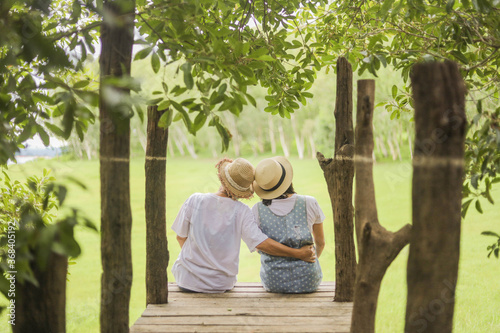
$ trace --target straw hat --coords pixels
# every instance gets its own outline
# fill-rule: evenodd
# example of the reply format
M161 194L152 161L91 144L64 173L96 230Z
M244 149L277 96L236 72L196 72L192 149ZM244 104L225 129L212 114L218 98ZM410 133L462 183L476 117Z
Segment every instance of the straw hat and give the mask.
M293 170L289 161L285 157L279 156L262 160L257 166L255 170L255 179L253 186L256 194L263 199L274 199L286 192L292 182L293 176Z
M254 167L250 162L242 158L238 158L234 160L224 158L215 165L218 170L218 176L224 189L227 191L229 196L234 199L243 198L248 198L252 197L254 191L253 190L252 183L254 179Z

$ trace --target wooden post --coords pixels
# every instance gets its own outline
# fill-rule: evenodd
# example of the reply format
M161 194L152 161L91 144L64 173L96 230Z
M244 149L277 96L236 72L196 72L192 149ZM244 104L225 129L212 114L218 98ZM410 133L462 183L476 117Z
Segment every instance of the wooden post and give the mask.
M352 69L347 59L340 57L337 62L337 82L336 103L334 113L336 119L335 154L333 159L324 157L319 151L317 155L318 162L324 173L332 206L334 223L336 283L334 300L340 302L349 302L353 301L356 261L356 257L353 230L353 216L352 195L354 171L353 157L354 153L354 136L352 116Z
M373 178L373 129L372 127L375 89L375 80L358 80L358 88L357 117L355 139L355 155L354 159L356 176L355 195L355 226L358 246L359 260L356 271L353 312L351 323L351 332L362 333L374 332L375 326L375 317L381 281L388 267L405 245L409 242L411 226L408 224L395 233L386 230L378 221Z
M146 304L160 304L168 302L168 292L167 269L169 258L168 245L166 235L166 168L168 133L168 129L158 128L158 122L161 116L166 110L158 111L157 106L148 106L147 140L145 168L146 187L145 192L146 236Z
M457 65L452 62L419 64L414 66L411 80L415 110L416 136L415 145L412 198L413 210L413 225L407 269L408 296L407 300L405 332L451 332L452 328L460 248L461 210L462 186L464 170L464 147L466 120L465 111L465 86Z
M130 76L132 49L134 42L134 32L135 0L104 0L104 6L105 18L101 27L101 41L100 70L101 74L99 111L100 115L100 171L101 193L101 254L102 266L100 328L102 333L110 333L129 332L129 311L130 295L133 275L132 268L131 243L132 216L130 202L129 167L130 145L130 119L126 113L133 112L129 104L109 101L107 91L112 88L117 93L127 95L131 92L127 89L106 84L108 77L118 78Z
M66 288L66 283L68 263L68 258L55 253L51 253L46 267L41 269L34 258L30 265L36 279L39 285L36 286L26 280L23 285L16 282L15 325L11 325L13 333L34 332L44 333L59 332L66 332L65 322ZM33 254L37 252L33 250Z

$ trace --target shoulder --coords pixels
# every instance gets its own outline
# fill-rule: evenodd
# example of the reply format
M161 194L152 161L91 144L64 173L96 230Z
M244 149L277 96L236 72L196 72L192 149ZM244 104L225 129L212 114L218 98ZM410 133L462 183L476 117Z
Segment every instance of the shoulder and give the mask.
M242 202L238 200L238 201L233 200L234 204L237 208L240 211L247 212L251 212L251 210L249 206Z
M209 194L205 193L195 193L191 195L190 195L186 201L185 202L186 205L192 205L201 201L209 198Z
M318 205L317 199L312 196L306 195L302 195L302 196L305 200L307 203L308 204L313 204Z

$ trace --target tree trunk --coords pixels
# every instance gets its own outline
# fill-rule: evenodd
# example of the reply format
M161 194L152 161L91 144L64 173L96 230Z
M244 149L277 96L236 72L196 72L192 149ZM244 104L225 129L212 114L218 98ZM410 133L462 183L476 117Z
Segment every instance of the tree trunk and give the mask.
M358 89L357 116L355 139L355 170L356 174L355 197L355 226L358 246L359 260L356 271L353 312L351 323L351 332L367 333L374 332L375 326L375 319L378 296L382 279L388 267L402 249L409 241L411 228L409 224L405 226L396 233L392 233L379 224L375 199L375 192L373 180L373 131L372 127L375 86L374 80L358 80Z
M272 115L268 115L269 136L271 147L271 151L274 156L276 153L276 141L274 133L274 127Z
M174 134L173 136L173 140L181 156L185 156L185 151L184 153L183 145L180 139L181 135L182 137L182 132L179 128L172 124L170 128L174 128L175 130L175 132L170 134Z
M100 170L101 192L101 255L103 271L101 282L101 305L100 322L101 332L129 332L129 307L132 278L131 235L132 220L130 202L129 169L130 143L130 118L125 114L132 114L132 109L130 105L122 103L117 104L106 99L107 91L112 89L121 94L126 95L130 93L129 89L119 88L105 83L108 77L125 77L130 75L132 49L134 41L134 22L135 0L104 1L105 20L101 26L101 44L100 69L101 73L100 96Z
M325 159L321 152L317 153L318 162L324 173L332 206L334 220L336 284L334 300L340 302L349 302L353 300L356 262L356 258L353 231L353 217L352 194L354 171L353 159L354 151L354 139L352 115L352 69L347 59L340 57L337 62L337 84L336 103L334 113L336 121L335 144L335 152L334 159Z
M294 133L296 144L298 155L301 160L304 158L304 139L300 132L297 128L295 117L292 113L291 118L292 128Z
M290 155L286 140L283 127L281 121L280 121L278 126L278 130L281 144L284 156L288 158Z
M68 263L67 257L52 253L49 258L47 266L44 270L40 269L36 263L36 259L32 261L31 266L35 277L39 284L38 287L26 281L23 285L16 282L15 325L11 326L14 333L34 332L41 333L61 333L66 332L65 327L65 311L66 289L66 282Z
M416 129L412 199L413 209L413 228L407 270L408 296L407 300L405 332L451 332L452 328L460 248L461 210L462 184L464 172L464 145L466 121L465 110L465 86L456 64L451 62L414 65L411 79L415 104L415 117Z
M316 156L316 149L313 135L310 135L309 138L309 143L311 151L311 158L315 158Z
M408 127L407 131L408 135L408 143L410 152L410 156L413 161L413 152L411 136L410 128Z
M146 233L146 304L160 304L168 302L168 291L167 268L169 259L168 244L166 236L166 169L168 134L168 128L164 129L157 127L161 116L165 111L159 112L157 106L149 106L148 110L147 139L145 169L145 197Z

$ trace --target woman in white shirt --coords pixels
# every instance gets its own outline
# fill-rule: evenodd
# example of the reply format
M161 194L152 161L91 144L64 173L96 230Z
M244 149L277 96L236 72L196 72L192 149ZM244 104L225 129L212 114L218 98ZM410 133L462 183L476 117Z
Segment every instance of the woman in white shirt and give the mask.
M253 194L254 167L246 160L241 157L235 160L223 159L216 164L221 185L217 193L195 193L186 200L173 224L172 229L176 232L181 251L172 269L176 282L181 289L188 291L212 293L220 293L232 289L236 281L236 276L238 272L239 254L241 238L246 243L250 251L257 250L277 256L287 256L314 263L316 257L314 250L310 245L299 248L291 248L270 239L260 230L250 209L244 204L237 200L241 198L250 198Z
M264 200L253 206L252 210L261 229L266 235L282 244L295 248L299 248L305 245L315 244L317 256L319 258L325 246L323 227L322 223L325 217L315 198L310 196L304 196L296 194L292 186L293 172L291 164L285 157L274 157L261 161L256 168L254 186L255 193ZM290 258L278 257L262 252L261 259L261 280L265 289L271 292L284 293L306 293L316 291L322 279L322 272L318 261L314 262L305 262Z

